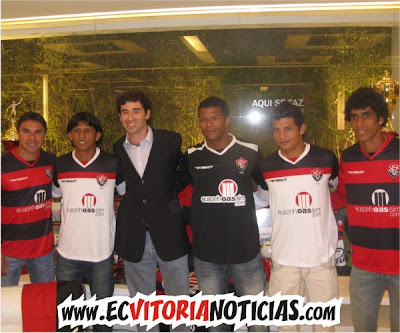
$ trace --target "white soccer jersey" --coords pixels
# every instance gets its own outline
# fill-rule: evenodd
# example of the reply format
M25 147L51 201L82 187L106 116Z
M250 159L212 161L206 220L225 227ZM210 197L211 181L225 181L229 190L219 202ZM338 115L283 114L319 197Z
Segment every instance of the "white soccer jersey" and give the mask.
M294 162L283 156L280 152L272 154L263 160L261 164L261 169L268 187L273 224L271 245L272 249L272 259L278 263L283 265L299 267L314 267L327 263L336 251L338 233L335 218L332 210L328 185L329 180L337 177L337 160L333 152L314 146L306 144L306 148L302 155Z
M57 250L62 256L68 259L97 262L107 259L113 253L115 232L114 195L117 173L117 159L112 155L97 148L94 156L85 166L76 157L74 151L58 158L55 164L55 182L53 188L54 197L62 196L61 209L61 219L60 238Z

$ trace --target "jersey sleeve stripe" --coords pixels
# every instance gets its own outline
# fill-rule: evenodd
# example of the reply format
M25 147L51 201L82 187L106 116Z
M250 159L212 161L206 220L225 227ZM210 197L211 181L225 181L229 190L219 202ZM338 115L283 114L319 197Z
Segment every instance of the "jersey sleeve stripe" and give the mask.
M297 169L292 169L282 170L282 169L274 171L267 171L263 173L264 179L282 178L283 177L290 176L311 175L312 175L312 171L316 169L314 168L295 168ZM332 168L330 167L324 167L322 168L317 168L321 170L323 170L322 171L324 175L329 174L330 176Z
M65 179L84 178L89 178L96 179L98 176L103 175L109 178L110 179L116 179L116 173L111 173L95 172L78 171L74 172L60 172L58 175L58 179Z

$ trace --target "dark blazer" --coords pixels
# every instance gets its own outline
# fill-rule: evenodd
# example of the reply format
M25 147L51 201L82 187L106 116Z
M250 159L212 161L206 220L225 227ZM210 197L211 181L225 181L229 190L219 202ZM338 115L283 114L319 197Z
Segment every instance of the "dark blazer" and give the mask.
M139 262L142 258L144 250L146 229L149 231L153 244L159 257L166 262L182 257L190 251L190 245L187 235L179 202L177 196L178 191L177 186L182 170L179 165L182 163L181 136L177 133L165 130L159 130L153 129L153 142L146 168L142 179L138 174L123 145L126 136L121 137L114 145L114 152L119 161L122 176L126 183L126 193L123 198L118 211L115 245L116 252L124 259L133 262Z

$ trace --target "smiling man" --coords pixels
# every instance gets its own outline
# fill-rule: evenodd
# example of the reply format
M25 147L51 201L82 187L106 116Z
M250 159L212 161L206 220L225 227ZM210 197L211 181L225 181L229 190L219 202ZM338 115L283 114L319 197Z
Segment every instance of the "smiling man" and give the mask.
M177 186L182 170L181 136L177 133L170 131L152 128L147 124L151 114L151 100L140 91L126 91L117 100L116 106L121 123L127 133L114 144L114 151L119 161L123 178L126 183L126 193L122 200L118 211L116 239L116 251L124 260L125 275L127 284L131 297L135 296L137 292L148 295L156 291L156 274L158 265L162 275L165 293L172 296L189 294L188 255L190 245L187 235L177 195L179 191ZM176 330L181 331L189 328L177 326ZM145 330L145 326L139 326L137 330Z
M349 236L352 246L352 268L350 282L350 297L353 323L355 331L376 331L378 312L384 290L388 289L390 301L390 325L392 331L399 331L399 210L399 141L394 133L383 132L382 127L386 124L388 117L388 107L382 95L370 88L359 88L346 100L345 113L345 119L350 122L358 142L343 152L341 158L338 190L332 194L332 204L334 209L338 209L344 206L348 208Z
M54 257L53 253L54 239L52 230L51 211L51 185L53 177L53 165L55 156L42 150L47 128L46 122L42 116L35 112L26 112L19 119L17 123L19 146L1 157L1 222L2 226L1 233L1 267L2 271L1 286L18 285L22 267L26 265L32 283L37 282L46 282L54 280Z
M271 113L271 122L274 139L280 149L267 157L261 163L261 169L268 188L270 205L272 217L272 237L271 241L272 255L272 266L268 294L272 296L281 291L282 295L299 295L306 296L310 302L326 302L338 296L338 283L334 258L338 235L336 221L331 207L328 183L336 178L338 173L338 162L333 152L304 142L303 138L306 128L301 108L293 105L288 102L283 102ZM262 195L267 194L259 189L255 197L257 205L262 206ZM293 327L280 327L279 330L293 331ZM318 330L325 330L321 325Z
M113 270L114 258L113 254L116 222L114 212L114 192L116 185L120 183L117 159L112 155L96 147L101 144L103 132L101 122L93 113L81 112L72 116L67 126L67 135L74 148L72 152L66 154L56 159L54 176L53 197L62 197L61 212L62 212L59 244L57 248L58 255L57 260L56 277L58 281L83 281L84 276L86 276L92 296L96 294L98 299L109 297L113 295L114 287ZM109 331L113 328L102 325L94 325L94 331Z
M194 264L199 287L205 296L228 293L228 279L232 278L237 296L256 295L264 291L265 281L264 267L261 262L259 233L256 218L251 179L263 186L263 181L259 166L262 155L258 145L239 139L229 133L230 113L227 103L219 97L209 97L200 103L198 108L199 126L205 138L204 142L190 148L185 156L185 165L190 174L193 187L193 193L191 207L191 221L193 236L193 247L195 258ZM226 325L221 325L217 327L210 327L209 331L228 331ZM266 326L250 326L249 331L266 331Z

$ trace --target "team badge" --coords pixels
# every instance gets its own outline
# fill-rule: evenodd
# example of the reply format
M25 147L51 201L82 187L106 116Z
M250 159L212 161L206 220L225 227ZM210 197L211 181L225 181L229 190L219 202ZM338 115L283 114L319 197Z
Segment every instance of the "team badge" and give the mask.
M399 168L399 164L397 164L394 162L390 164L387 168L387 170L390 176L393 176L391 177L396 178L399 174L400 173Z
M53 172L52 168L47 168L45 171L46 176L50 179L52 178Z
M246 168L248 164L248 161L242 157L240 157L240 158L236 160L236 166L237 166L239 170L243 172Z
M318 182L322 178L323 172L321 169L317 168L313 169L312 168L311 173L312 177Z
M96 177L97 181L100 186L104 186L106 183L108 179L108 177L103 174L100 175Z

